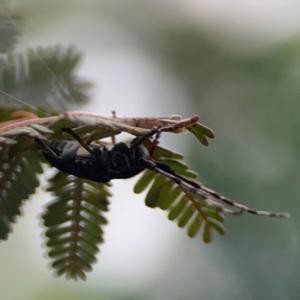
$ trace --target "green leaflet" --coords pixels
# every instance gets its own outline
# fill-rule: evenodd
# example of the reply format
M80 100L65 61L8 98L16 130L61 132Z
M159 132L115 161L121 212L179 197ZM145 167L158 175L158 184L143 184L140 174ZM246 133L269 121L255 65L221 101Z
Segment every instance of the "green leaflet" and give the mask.
M155 154L159 156L159 157L170 158L174 159L179 160L184 158L182 154L175 152L172 151L168 149L157 146L155 149Z
M166 210L170 208L170 207L182 192L177 186L173 186L175 185L170 181L169 182L170 189L168 191L168 195L163 200L158 203L158 205L162 210Z
M221 235L225 235L226 233L226 231L223 225L219 222L213 219L209 218L208 217L207 222L212 228L213 228Z
M195 212L195 207L194 209L193 205L188 205L182 213L178 221L178 227L183 228L181 227L185 227L190 220L194 214Z
M178 174L188 178L197 178L198 174L196 172L189 170L188 169L188 165L181 162L177 160L171 159L162 159L162 162L168 165L172 170Z
M209 128L200 123L196 123L191 126L187 127L187 128L191 133L195 135L195 136L203 145L208 146L209 144L208 139L206 138L211 138L211 139L215 137L214 132Z
M157 204L161 190L162 189L166 179L161 176L157 176L154 181L146 196L145 203L148 207L155 207Z
M202 228L203 228L202 237L202 238L205 243L209 243L211 240L211 228L208 222L204 221L204 224Z
M183 195L180 199L175 205L170 208L170 211L168 217L170 221L174 220L181 214L188 202L186 195Z
M134 188L133 189L134 193L136 193L138 194L144 191L148 186L154 178L156 175L155 173L149 170L145 170L140 178L135 184Z
M196 236L198 233L201 227L203 219L200 215L196 215L192 221L191 221L190 225L187 229L187 235L192 238Z
M156 205L157 207L161 207L161 206L169 197L170 191L173 185L171 181L166 179L162 176L160 175L161 178L165 180L164 181L159 193L159 194L156 201Z

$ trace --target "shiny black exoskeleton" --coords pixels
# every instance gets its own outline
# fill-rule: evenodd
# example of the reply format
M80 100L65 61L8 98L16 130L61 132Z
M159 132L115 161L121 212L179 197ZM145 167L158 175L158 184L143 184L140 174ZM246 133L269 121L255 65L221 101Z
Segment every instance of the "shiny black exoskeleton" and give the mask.
M147 150L142 144L132 148L121 142L108 149L105 145L93 144L88 145L89 151L76 142L62 140L64 141L55 141L45 142L37 141L43 150L43 155L50 164L63 172L97 182L107 182L112 179L129 178L138 174L146 168L145 160L150 158L149 152ZM55 154L55 155L46 149L45 145L51 149Z

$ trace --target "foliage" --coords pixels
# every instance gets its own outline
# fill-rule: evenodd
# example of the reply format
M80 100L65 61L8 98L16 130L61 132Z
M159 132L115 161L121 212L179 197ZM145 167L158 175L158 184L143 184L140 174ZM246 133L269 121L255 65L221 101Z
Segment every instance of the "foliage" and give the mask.
M99 251L98 244L103 242L103 231L102 226L108 223L102 213L108 211L108 197L111 196L106 187L109 184L96 183L66 174L58 171L53 177L48 180L49 184L47 191L51 192L55 195L55 199L48 203L42 216L46 230L45 234L48 240L46 245L51 249L47 255L54 260L52 267L57 271L57 275L66 274L66 277L76 279L78 278L85 279L85 271L91 271L91 263L96 261L95 254Z
M76 105L86 104L89 100L87 92L92 86L90 82L83 81L76 76L75 72L81 59L82 54L73 45L65 49L60 45L53 47L50 46L45 48L40 47L35 50L29 49L25 55L15 52L9 52L6 56L0 57L0 103L7 108L17 108L22 109L25 104L27 108L31 106L46 110L47 114L65 110Z
M43 172L43 171L40 161L36 160L36 153L30 150L26 151L22 150L20 151L16 151L16 147L20 148L18 144L1 150L1 163L0 170L1 174L0 183L1 196L0 207L0 239L3 240L8 238L8 234L12 228L12 223L16 222L16 217L21 214L21 209L24 202L35 192L35 188L39 186L39 181L36 175Z

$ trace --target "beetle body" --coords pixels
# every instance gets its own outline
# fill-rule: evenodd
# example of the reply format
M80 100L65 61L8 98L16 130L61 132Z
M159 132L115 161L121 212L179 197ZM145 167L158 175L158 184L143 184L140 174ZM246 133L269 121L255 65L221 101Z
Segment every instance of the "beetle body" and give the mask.
M97 182L107 182L112 179L129 178L138 174L146 168L143 158L146 156L150 156L146 148L142 145L131 148L122 142L116 144L110 149L102 144L92 144L88 145L90 152L83 148L79 143L70 141L52 141L50 142L43 142L56 154L56 158L47 151L43 149L43 155L50 164L63 172Z

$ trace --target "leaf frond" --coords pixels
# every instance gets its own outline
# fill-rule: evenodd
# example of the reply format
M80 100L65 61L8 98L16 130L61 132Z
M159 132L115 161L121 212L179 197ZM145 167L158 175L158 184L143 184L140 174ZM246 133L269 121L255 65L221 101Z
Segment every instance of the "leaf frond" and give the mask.
M0 89L5 93L0 93L0 102L2 106L10 108L21 109L23 110L31 106L36 107L38 102L38 107L43 109L50 113L57 112L61 112L70 108L75 105L80 105L89 102L88 90L93 86L89 82L83 81L76 76L75 72L83 53L76 50L75 46L71 46L65 49L60 45L53 46L39 47L37 50L29 49L25 55L18 53L10 53L5 57L0 57ZM18 102L15 98L22 100Z
M49 184L47 190L52 192L55 197L45 208L45 211L42 216L43 222L46 229L45 234L48 240L46 244L50 250L48 254L53 261L52 266L56 271L57 276L64 275L69 279L85 279L85 275L87 271L91 271L92 265L96 260L95 254L99 251L98 244L103 242L103 231L102 227L107 224L107 220L102 214L108 211L109 202L107 198L111 196L107 188L109 184L96 183L66 174L62 172L58 171L53 177L48 180Z
M150 170L146 170L134 186L134 193L142 193L147 188L149 188L145 199L146 206L153 208L158 207L161 209L168 211L168 219L172 221L177 220L177 224L179 228L187 227L187 236L192 237L197 235L202 227L202 240L207 243L211 241L211 229L213 229L221 235L225 235L225 229L222 224L225 220L224 218L216 208L210 207L207 203L196 198L188 192L184 190L173 181L165 177ZM197 174L189 169L188 166L180 161L183 157L176 153L172 156L172 151L165 149L161 147L157 147L153 156L157 161L162 162L168 166L180 176L196 178Z
M1 154L2 154L0 161L0 217L0 240L7 239L9 233L12 229L12 223L15 223L18 215L21 215L21 209L23 204L35 191L35 190L39 185L39 181L36 174L42 173L43 169L36 153L32 151L20 152L22 151L14 151L14 146L10 149L3 149Z

